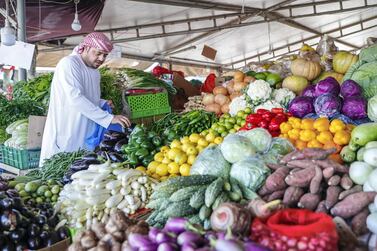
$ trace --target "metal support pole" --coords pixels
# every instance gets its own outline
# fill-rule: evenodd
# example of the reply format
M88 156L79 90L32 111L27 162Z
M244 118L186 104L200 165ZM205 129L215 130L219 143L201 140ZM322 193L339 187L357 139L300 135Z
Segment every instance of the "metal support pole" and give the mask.
M17 0L17 20L18 26L17 33L18 41L25 42L26 42L26 23L25 19L26 14L25 7L25 0ZM27 73L26 69L19 68L18 75L19 81L26 80L27 78Z

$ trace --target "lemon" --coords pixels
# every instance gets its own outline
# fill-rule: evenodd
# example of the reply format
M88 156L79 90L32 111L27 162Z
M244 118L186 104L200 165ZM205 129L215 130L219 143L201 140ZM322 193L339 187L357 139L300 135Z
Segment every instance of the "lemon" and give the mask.
M165 153L171 149L167 146L162 146L160 150L160 152Z
M164 158L164 154L161 152L160 152L156 154L155 153L154 160L158 162L162 162L163 158Z
M155 175L154 173L151 177L155 179L160 180L160 176L159 175L155 173Z
M178 174L179 172L180 167L177 163L173 162L172 162L168 164L168 170L169 174Z
M162 163L155 161L151 161L153 162L150 162L147 168L147 170L153 173L157 172L156 171L157 166Z
M191 165L195 162L196 156L197 155L189 155L187 161L187 163Z
M143 166L139 166L135 168L135 169L145 173L146 172L146 168Z
M209 133L208 130L205 130L200 133L201 136L205 136Z
M170 174L169 177L169 178L176 177L179 175L172 173L174 174Z
M174 161L175 162L180 165L184 164L185 163L186 163L188 157L187 156L185 153L180 153L176 155Z
M191 167L189 164L183 164L181 165L179 171L180 169L180 174L183 176L189 176Z
M221 144L223 140L223 138L221 137L217 137L214 139L214 143L217 144Z
M178 140L176 139L172 141L170 145L170 148L176 148L180 149L181 147L181 142Z
M198 145L196 148L197 149L199 153L203 151L206 147Z
M154 173L149 170L147 170L146 173L148 176L152 176L153 174Z
M180 142L183 144L190 143L189 137L188 136L184 136L183 139L182 137Z
M201 137L199 134L195 133L194 133L190 135L189 138L190 142L195 143L199 142L198 141Z
M172 162L169 158L165 157L164 158L162 161L163 164L168 164Z
M218 145L214 143L210 143L208 146L209 147Z
M183 145L182 143L181 150L185 152L186 152L188 148L192 147L196 147L191 143L184 143Z
M197 147L191 146L189 148L188 147L186 151L185 151L187 155L195 155L195 157L198 153L198 150L195 148Z
M164 176L168 175L168 165L166 164L162 164L164 163L160 164L161 165L157 166L156 170L156 174L160 176Z
M204 139L202 138L198 140L198 145L200 146L204 146L204 147L208 146L209 142L208 142Z
M214 139L217 137L212 133L208 133L205 138L206 141L209 142L214 142Z
M174 148L173 148L169 150L167 154L167 156L170 160L174 160L177 154L182 153L180 149Z

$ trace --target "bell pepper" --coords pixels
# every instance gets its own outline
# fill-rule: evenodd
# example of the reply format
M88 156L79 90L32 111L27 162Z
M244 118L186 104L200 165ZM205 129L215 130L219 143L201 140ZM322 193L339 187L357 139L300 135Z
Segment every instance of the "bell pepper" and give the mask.
M262 119L265 121L270 122L274 116L272 113L269 112L267 113L262 114Z
M277 137L281 134L280 133L279 131L269 131L269 133L270 133L272 137Z
M129 164L134 166L138 164L139 163L138 158L135 153L135 152L132 153L128 155L128 160Z
M149 152L148 150L144 148L139 148L141 149L138 149L135 153L136 156L140 158L142 158L146 157L149 153Z
M262 127L263 128L268 129L269 123L267 121L263 120L262 121L261 120L259 124L258 122L258 127Z
M161 144L161 138L158 136L154 136L152 139L152 141L153 145L158 146L162 145Z
M259 114L251 114L247 116L246 119L246 123L256 124L256 125L262 120L262 116Z
M272 108L271 111L272 113L277 114L284 114L284 109L282 108Z
M270 111L266 109L258 109L256 113L262 115L266 113L270 113Z
M280 125L281 123L278 119L274 118L273 118L269 124L268 129L270 131L278 131L279 133L280 129Z

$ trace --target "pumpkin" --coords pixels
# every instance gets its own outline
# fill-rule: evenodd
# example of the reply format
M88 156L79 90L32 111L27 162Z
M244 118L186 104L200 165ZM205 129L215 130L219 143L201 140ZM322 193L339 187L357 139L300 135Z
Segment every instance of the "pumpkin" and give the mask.
M243 82L249 83L255 81L255 78L251 76L245 76Z
M234 82L243 82L244 78L244 73L241 71L235 71L234 76Z
M215 95L220 94L227 95L228 93L227 89L226 88L221 86L218 86L213 89L213 94Z
M333 67L334 71L338 73L345 74L352 65L358 61L358 56L353 54L349 52L344 51L340 51L336 53L333 58Z
M291 67L291 71L294 75L304 77L309 80L312 80L319 76L321 72L321 67L319 63L317 62L311 61L301 58L297 58L292 62Z
M308 84L308 80L304 77L300 76L296 76L292 75L294 76L289 76L285 78L282 84L282 87L290 90L296 94L297 95L298 95L306 88Z
M332 77L336 79L339 83L342 83L343 77L345 75L335 72L330 71L328 72L323 72L319 77L316 82L317 82L324 79L328 77Z

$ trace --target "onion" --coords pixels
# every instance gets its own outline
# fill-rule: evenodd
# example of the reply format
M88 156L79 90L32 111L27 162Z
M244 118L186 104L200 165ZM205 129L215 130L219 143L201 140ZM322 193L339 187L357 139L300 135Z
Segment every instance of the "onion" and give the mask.
M213 94L215 95L220 94L227 95L228 93L227 89L226 88L221 86L218 86L213 89Z
M214 103L215 99L215 96L212 94L205 94L202 100L202 102L204 105L208 105Z
M251 76L245 76L244 80L243 81L243 82L248 83L255 81L255 78Z
M234 90L235 92L239 92L244 88L249 85L247 84L249 83L243 82L238 82L234 84Z
M209 112L213 112L217 114L220 114L221 112L221 106L219 104L213 103L214 104L210 104L205 107L205 110Z
M217 94L214 99L215 103L219 104L221 106L229 102L231 100L228 97L222 94Z
M232 80L228 82L226 86L228 93L230 94L234 93L234 81Z
M230 99L233 100L233 99L242 95L240 92L234 92L230 95Z
M229 109L229 104L231 103L227 103L221 106L221 111L223 114L228 113L229 113L230 107Z

